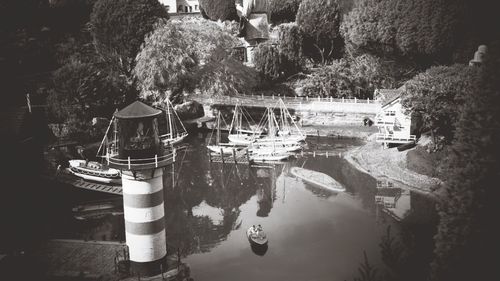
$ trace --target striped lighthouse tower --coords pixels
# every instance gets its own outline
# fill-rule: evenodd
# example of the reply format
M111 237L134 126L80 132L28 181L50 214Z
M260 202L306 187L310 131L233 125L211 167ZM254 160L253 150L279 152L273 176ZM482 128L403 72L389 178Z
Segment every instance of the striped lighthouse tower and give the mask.
M175 151L168 151L163 148L158 135L158 122L157 118L161 115L161 111L148 106L138 101L115 113L116 122L116 136L111 144L115 148L108 151L114 151L108 157L109 166L122 170L122 189L123 193L126 242L128 247L132 270L142 276L150 276L159 274L161 270L166 268L166 236L164 215L163 168L173 163L175 159Z

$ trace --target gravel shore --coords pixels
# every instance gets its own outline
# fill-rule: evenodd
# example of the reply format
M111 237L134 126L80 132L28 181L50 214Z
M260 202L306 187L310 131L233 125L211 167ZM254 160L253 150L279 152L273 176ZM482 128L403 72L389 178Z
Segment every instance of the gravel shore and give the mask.
M371 175L378 180L389 180L399 182L411 188L411 189L425 194L434 195L434 191L443 183L438 179L429 177L410 170L407 167L406 157L409 150L400 152L395 148L383 149L380 143L375 142L374 135L371 135L367 140L366 144L360 147L357 147L347 152L344 157L345 159L359 170Z

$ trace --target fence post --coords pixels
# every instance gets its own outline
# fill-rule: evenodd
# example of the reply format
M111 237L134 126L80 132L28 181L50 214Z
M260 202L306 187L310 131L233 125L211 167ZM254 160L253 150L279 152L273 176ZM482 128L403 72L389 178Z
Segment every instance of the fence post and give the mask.
M306 96L306 101L308 101L308 96Z
M129 171L131 167L130 159L130 156L128 156L128 167Z
M367 103L369 104L370 103L370 99L368 97L367 99Z
M319 95L318 97L318 101L321 101L321 97Z
M275 99L274 95L273 93L272 97L273 101Z
M354 97L354 103L357 103L357 99L358 98Z
M155 154L155 168L159 167L158 166L158 163L157 154Z
M342 97L342 103L344 103L344 97Z
M333 98L334 97L330 96L330 102L333 102Z

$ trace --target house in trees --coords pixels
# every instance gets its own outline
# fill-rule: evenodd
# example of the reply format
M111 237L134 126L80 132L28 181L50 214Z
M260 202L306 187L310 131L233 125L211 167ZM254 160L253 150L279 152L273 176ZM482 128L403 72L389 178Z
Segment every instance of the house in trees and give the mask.
M406 113L401 103L401 96L404 90L404 86L397 89L377 89L374 94L374 99L382 104L381 112L375 117L375 124L378 128L380 130L376 136L376 141L383 144L385 148L390 144L402 144L416 141L416 136L411 134L411 129L412 121L411 114Z
M165 6L170 14L195 13L200 13L200 6L198 0L159 0L159 2Z

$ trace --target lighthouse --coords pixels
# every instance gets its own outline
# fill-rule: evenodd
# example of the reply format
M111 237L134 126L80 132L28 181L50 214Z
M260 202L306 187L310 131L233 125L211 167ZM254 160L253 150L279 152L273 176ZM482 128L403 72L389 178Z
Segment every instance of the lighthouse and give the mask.
M114 114L116 122L115 129L115 136L108 149L107 161L110 167L122 170L122 185L126 239L132 271L143 276L150 276L159 274L161 269L166 269L166 236L164 214L163 169L175 161L175 150L166 150L160 141L158 131L158 117L162 114L161 110L155 109L139 101L137 101Z

